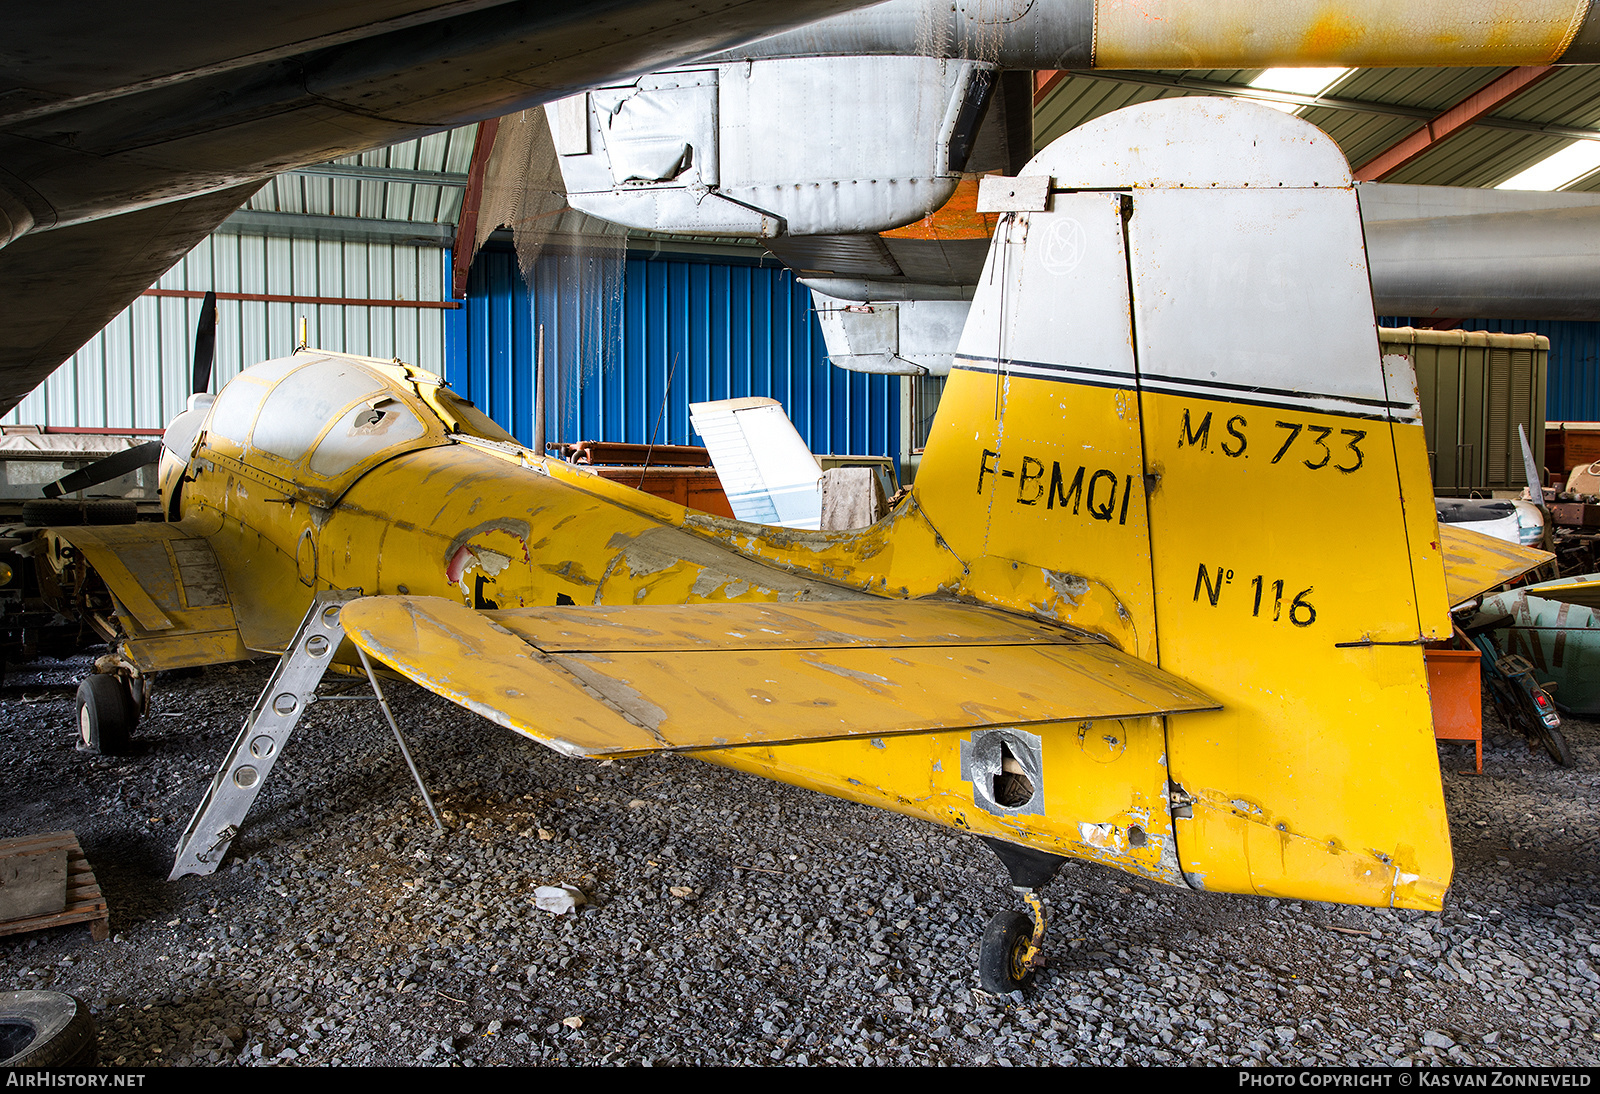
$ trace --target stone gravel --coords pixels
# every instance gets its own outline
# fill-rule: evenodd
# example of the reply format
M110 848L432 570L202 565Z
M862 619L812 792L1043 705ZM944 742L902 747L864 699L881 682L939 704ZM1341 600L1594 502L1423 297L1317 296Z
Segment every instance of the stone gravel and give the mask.
M1470 747L1440 745L1458 871L1442 915L1174 891L1096 867L1068 865L1048 888L1050 963L1026 997L991 998L976 987L977 940L989 915L1019 905L996 858L974 838L673 755L594 764L556 756L410 685L393 685L394 706L449 826L436 833L374 705L322 703L304 719L217 875L165 882L176 840L268 674L269 665L222 667L162 683L130 757L100 757L75 749L72 690L89 659L12 666L0 695L0 838L74 828L111 905L113 937L96 944L82 926L0 938L0 987L67 990L92 1004L104 1061L123 1065L868 1064L1598 1065L1600 724L1568 720L1577 769L1560 770L1517 738L1487 741L1483 775L1471 774ZM589 904L562 917L535 908L535 887L576 885Z

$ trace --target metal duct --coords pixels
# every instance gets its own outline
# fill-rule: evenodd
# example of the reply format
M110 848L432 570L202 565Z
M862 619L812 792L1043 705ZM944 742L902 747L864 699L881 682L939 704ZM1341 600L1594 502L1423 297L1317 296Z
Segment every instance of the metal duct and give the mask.
M1287 64L1380 67L1474 64L1527 65L1600 61L1600 30L1589 0L1505 0L1488 9L1441 0L1346 0L1333 4L1302 0L1262 5L1258 0L1145 0L1137 5L1120 0L942 0L894 0L835 17L720 55L717 60L857 54L912 54L973 59L1010 68L1199 69L1264 68Z
M1376 313L1385 315L1578 320L1600 320L1600 220L1600 206L1382 221L1366 224L1366 237Z

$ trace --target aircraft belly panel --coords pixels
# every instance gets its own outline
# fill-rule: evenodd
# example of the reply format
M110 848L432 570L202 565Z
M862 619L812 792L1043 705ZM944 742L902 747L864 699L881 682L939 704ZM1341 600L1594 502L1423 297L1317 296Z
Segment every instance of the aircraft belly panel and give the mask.
M504 725L573 755L601 755L922 732L950 728L1024 725L1058 720L1119 718L1214 707L1209 697L1105 644L1062 632L1056 643L995 644L982 635L965 645L814 645L814 632L797 632L788 648L762 648L728 632L752 633L771 612L758 606L705 607L699 644L688 649L617 651L624 627L604 636L610 650L589 652L561 647L571 639L559 639L546 651L496 620L526 627L527 613L484 613L438 598L374 597L345 608L345 624L352 641L418 683ZM609 614L646 631L662 631L658 617L681 622L682 610L643 607ZM850 603L833 606L848 627ZM918 605L902 605L914 620Z
M753 747L691 753L709 762L965 831L1126 870L1163 883L1184 886L1169 818L1163 732L1158 717L1093 723L1060 722L1028 727L1042 741L1041 809L1036 813L1001 816L978 805L975 784L962 773L962 747L970 747L973 734L954 732Z
M1563 53L1579 25L1583 9L1569 0L1517 0L1473 9L1472 19L1457 19L1454 5L1389 5L1366 7L1314 4L1256 5L1162 5L1159 18L1142 4L1096 4L1095 67L1139 69L1219 67L1272 67L1292 55L1302 64L1396 67L1419 64L1419 51L1435 45L1501 65L1546 65ZM1359 45L1359 60L1350 58Z

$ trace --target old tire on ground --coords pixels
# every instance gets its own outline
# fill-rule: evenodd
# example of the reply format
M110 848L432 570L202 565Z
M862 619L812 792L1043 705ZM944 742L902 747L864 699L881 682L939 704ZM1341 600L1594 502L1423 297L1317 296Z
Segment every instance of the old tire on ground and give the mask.
M51 991L0 991L0 1067L93 1068L98 1061L95 1025L86 1005L70 995Z
M115 756L126 749L132 729L131 704L125 688L116 677L106 674L93 674L80 683L77 692L78 731L81 745L91 751Z
M986 926L980 943L979 966L980 983L984 990L992 994L1001 995L1026 988L1032 979L1034 969L1022 967L1021 957L1032 937L1033 927L1029 918L1015 911L1002 911L993 916Z

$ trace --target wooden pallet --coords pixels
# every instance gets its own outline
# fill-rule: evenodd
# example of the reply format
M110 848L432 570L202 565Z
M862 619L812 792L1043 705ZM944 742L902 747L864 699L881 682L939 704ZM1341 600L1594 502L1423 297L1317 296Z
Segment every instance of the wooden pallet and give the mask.
M0 858L18 854L63 849L67 851L66 904L61 912L0 922L0 936L77 923L88 923L94 941L105 940L109 935L109 918L107 905L92 871L73 831L62 831L0 841Z

